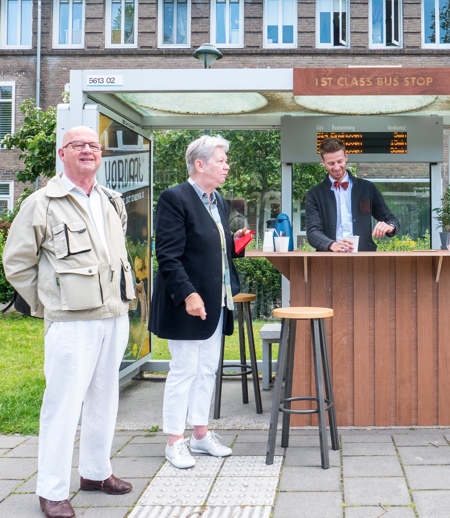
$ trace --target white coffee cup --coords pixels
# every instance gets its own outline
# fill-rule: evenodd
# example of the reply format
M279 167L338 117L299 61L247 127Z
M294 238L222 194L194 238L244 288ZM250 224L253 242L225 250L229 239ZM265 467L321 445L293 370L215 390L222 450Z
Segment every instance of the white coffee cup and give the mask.
M356 253L358 252L359 240L359 236L346 236L344 239L351 241L352 241L353 245L353 248L352 253Z
M264 234L263 249L264 252L273 252L274 250L274 242L273 238L274 234L274 229L268 229L270 230L266 230Z
M284 236L280 237L276 237L274 238L275 244L275 251L280 252L287 252L288 250L289 244L289 240L290 240L289 236Z

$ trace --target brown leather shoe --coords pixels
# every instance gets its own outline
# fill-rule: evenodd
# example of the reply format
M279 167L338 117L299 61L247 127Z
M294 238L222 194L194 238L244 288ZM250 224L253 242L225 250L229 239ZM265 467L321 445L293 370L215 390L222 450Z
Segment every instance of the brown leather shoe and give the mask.
M68 500L58 501L54 501L48 500L42 497L39 497L40 504L41 508L44 513L46 518L70 518L75 517L75 513L69 501Z
M113 475L112 474L109 478L103 481L96 481L85 479L82 477L80 477L80 489L86 491L90 491L99 490L111 495L120 495L128 493L132 490L132 484L122 480L118 478Z

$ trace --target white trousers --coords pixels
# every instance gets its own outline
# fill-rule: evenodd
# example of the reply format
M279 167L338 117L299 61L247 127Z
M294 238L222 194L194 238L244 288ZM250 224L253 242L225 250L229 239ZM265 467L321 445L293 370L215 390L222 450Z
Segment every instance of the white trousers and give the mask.
M82 477L93 480L106 480L112 473L110 458L118 407L118 371L129 336L129 323L128 314L117 317L87 321L53 322L45 337L45 357L44 366L46 385L40 416L39 447L37 494L49 500L58 501L67 499L69 495L70 481L74 442L81 412L82 416L79 462L79 472Z
M177 435L185 434L186 419L191 426L203 426L208 424L211 401L214 389L221 347L222 336L223 316L223 311L217 327L213 335L208 340L169 340L168 344L171 355L170 367L165 386L163 409L163 431L168 434Z

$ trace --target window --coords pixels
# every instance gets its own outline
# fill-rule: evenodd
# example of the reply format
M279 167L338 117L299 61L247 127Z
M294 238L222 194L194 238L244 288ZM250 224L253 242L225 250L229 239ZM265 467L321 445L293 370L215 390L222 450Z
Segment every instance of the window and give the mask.
M2 47L21 48L31 48L32 44L32 11L33 5L32 0L2 0L1 7L1 21Z
M217 47L243 47L243 40L244 0L212 0L211 7L211 32L212 40Z
M53 35L53 48L84 48L84 9L85 7L84 0L54 0L53 23L54 34Z
M13 125L14 103L14 85L7 83L0 83L0 141L6 134L13 133L14 129Z
M401 0L372 0L370 4L370 12L369 16L370 24L369 28L370 48L398 47L402 47L401 35L402 5Z
M297 2L294 0L264 0L264 47L268 48L272 47L283 48L293 48L297 47Z
M191 5L190 0L159 0L159 47L169 46L190 47L190 11Z
M14 185L13 181L0 181L0 217L6 215L13 210L14 200L13 194L14 190Z
M317 14L316 18L317 28L317 46L322 48L345 47L349 47L349 0L318 0L316 4L317 6Z
M108 0L106 12L106 47L126 47L133 48L137 47L137 2L134 0Z
M422 30L423 38L423 46L430 48L449 48L450 44L450 0L422 0L422 22L423 26Z

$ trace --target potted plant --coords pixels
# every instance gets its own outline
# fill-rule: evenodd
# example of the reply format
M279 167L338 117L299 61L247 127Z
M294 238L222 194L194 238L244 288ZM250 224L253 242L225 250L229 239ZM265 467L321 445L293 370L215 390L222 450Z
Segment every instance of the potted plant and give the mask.
M442 250L447 248L447 237L450 232L450 185L445 191L441 201L442 203L441 207L433 209L436 214L436 219L442 231L440 232L441 246Z

